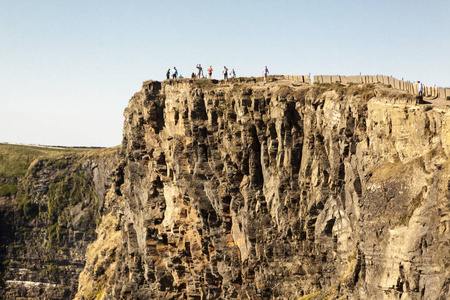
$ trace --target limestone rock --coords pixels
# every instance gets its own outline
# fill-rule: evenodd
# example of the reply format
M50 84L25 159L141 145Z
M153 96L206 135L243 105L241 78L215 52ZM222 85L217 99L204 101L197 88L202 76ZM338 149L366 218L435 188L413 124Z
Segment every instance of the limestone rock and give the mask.
M387 95L382 85L309 85L280 80L264 84L251 78L217 83L205 80L148 81L131 99L125 112L121 163L116 171L117 181L105 200L110 212L99 227L97 241L91 246L77 296L79 300L94 296L103 299L297 299L303 296L358 299L444 299L449 297L449 176L450 112L418 104L415 98L394 91Z

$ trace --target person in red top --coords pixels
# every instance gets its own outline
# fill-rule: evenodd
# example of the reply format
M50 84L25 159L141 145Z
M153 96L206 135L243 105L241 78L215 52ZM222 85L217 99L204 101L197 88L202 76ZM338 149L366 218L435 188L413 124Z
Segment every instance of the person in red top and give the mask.
M211 66L207 69L208 77L210 80L212 77L212 72L213 70Z

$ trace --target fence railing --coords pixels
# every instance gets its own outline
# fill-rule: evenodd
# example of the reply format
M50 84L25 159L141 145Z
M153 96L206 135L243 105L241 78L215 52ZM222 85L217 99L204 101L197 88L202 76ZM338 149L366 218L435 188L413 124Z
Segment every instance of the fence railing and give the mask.
M309 75L274 75L273 77L280 79L283 79L295 81L303 83L307 83L309 84L311 83L311 79Z
M362 75L352 76L330 75L315 75L313 83L332 83L336 82L343 83L382 83L388 85L390 85L395 88L401 90L414 94L418 94L418 84L409 81L399 80L391 76L375 75ZM441 88L426 86L424 85L423 95L426 96L444 98L450 97L450 88Z
M381 83L392 86L394 88L414 94L418 94L418 84L407 81L397 79L391 76L377 75L359 75L353 76L331 75L315 75L313 78L313 83L333 83L337 82L342 83ZM450 88L439 88L424 85L423 96L445 98L450 97ZM274 75L273 77L280 79L285 79L303 83L311 83L311 75Z

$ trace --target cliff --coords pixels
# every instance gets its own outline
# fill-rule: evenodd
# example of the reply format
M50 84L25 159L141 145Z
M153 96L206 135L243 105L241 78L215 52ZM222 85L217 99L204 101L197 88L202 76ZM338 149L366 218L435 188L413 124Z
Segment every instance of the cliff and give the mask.
M283 80L273 80L265 85L255 78L215 82L206 80L147 81L131 99L125 111L124 136L114 185L105 200L105 212L97 231L97 240L88 247L86 265L80 276L77 299L311 299L317 297L360 299L445 299L449 297L449 187L450 115L448 110L418 103L418 99L380 84L304 84Z
M112 173L117 165L118 149L80 149L10 145L0 144L0 299L71 299L75 296L78 285L78 278L85 265L87 246L96 239L96 226L100 222L104 207L105 196L112 184Z
M414 96L382 84L313 84L274 78L264 85L260 79L243 78L225 81L189 80L148 81L131 99L126 109L121 149L63 149L0 145L0 298L13 299L280 299L447 299L449 295L449 188L450 115L447 107L420 103Z

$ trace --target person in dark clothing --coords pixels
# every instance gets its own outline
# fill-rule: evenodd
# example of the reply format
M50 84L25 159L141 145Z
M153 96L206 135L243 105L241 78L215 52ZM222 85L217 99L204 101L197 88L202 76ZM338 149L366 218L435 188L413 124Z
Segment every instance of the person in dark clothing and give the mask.
M175 78L176 80L178 73L178 72L175 66L174 68L172 76L174 80Z
M228 69L226 67L225 65L223 71L224 79L227 79L228 77Z

